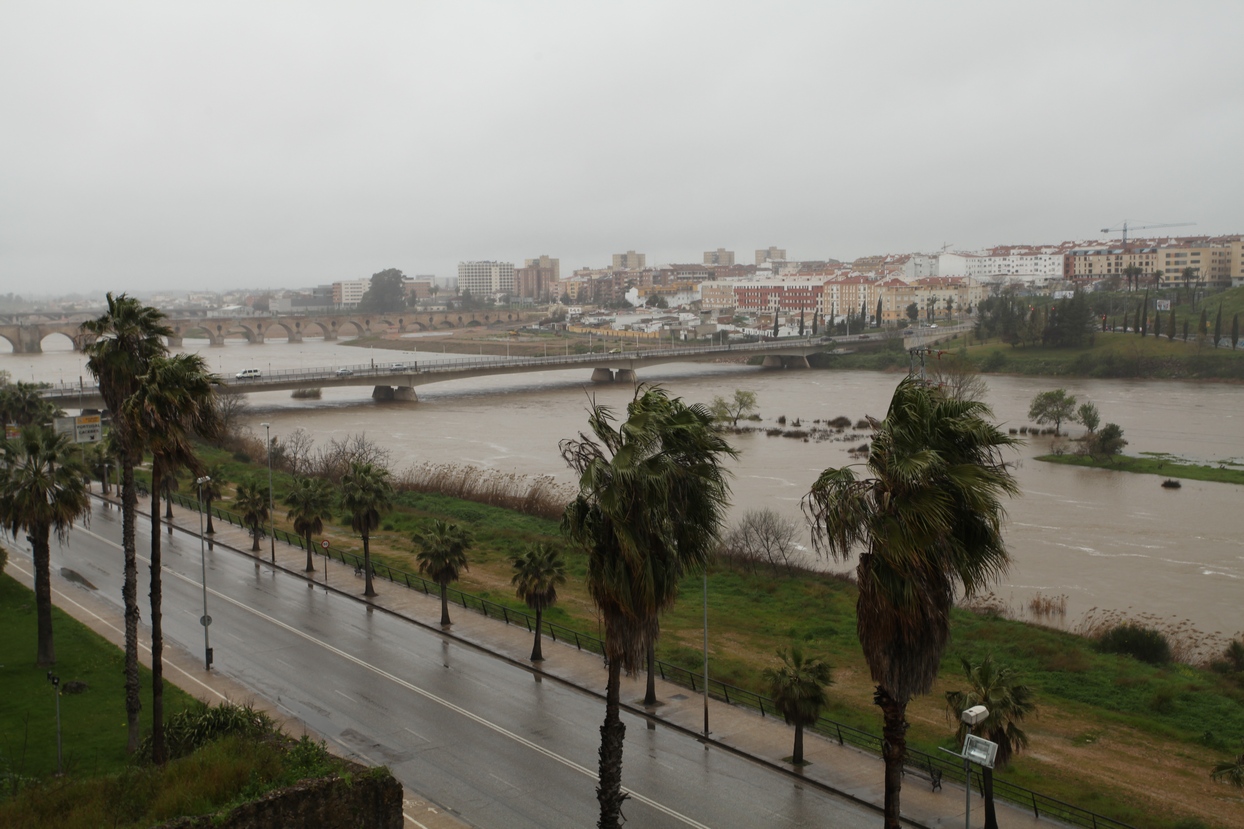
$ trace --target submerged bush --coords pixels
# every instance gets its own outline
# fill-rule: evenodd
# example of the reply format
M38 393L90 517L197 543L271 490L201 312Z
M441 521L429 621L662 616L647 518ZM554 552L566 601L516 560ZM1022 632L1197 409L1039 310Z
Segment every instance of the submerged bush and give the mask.
M1152 665L1162 665L1170 662L1172 657L1171 647L1166 637L1160 631L1132 623L1125 623L1109 629L1097 640L1096 647L1100 652L1107 653L1125 654Z

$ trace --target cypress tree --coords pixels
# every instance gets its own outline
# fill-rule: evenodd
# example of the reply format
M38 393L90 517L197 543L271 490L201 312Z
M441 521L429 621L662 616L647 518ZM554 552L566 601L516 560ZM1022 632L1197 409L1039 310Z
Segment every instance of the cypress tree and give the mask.
M1208 320L1207 309L1202 308L1200 318L1198 332L1198 337L1202 339L1208 336Z
M1167 334L1169 340L1173 342L1176 338L1176 312L1172 309L1170 313Z
M1187 318L1183 321L1182 334L1183 340L1186 344L1189 334L1189 322Z
M816 336L818 331L818 320L819 310L814 310L814 314L812 322L812 328L811 330L812 336Z
M1233 315L1231 331L1231 346L1234 351L1236 349L1240 334L1239 329L1239 312Z
M861 334L867 325L868 316L867 315L867 304L866 300L862 300L861 303L860 313L861 327Z
M1162 330L1161 319L1161 313L1160 309L1155 309L1155 314L1153 330L1155 338L1159 338Z
M878 298L876 307L875 322L875 326L880 327L881 325L883 309L882 308L882 302L881 298Z
M799 327L799 336L803 338L805 330L804 319L804 309L801 308L800 312Z
M1220 303L1216 316L1214 330L1214 347L1217 348L1221 338L1222 328L1222 307Z

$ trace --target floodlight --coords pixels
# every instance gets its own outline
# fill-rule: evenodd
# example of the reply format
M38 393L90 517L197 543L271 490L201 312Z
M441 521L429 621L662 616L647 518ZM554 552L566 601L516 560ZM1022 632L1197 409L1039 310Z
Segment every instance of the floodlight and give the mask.
M973 735L967 735L964 743L963 756L970 761L989 768L993 768L998 745L995 743Z
M967 709L962 712L961 717L962 722L969 726L969 728L976 726L985 720L989 715L988 709L982 705L977 705Z

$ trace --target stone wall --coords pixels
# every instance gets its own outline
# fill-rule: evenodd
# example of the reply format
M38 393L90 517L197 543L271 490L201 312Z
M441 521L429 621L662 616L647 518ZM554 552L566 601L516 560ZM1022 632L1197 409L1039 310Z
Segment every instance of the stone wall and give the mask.
M178 819L163 825L157 829L403 829L403 787L384 769L365 769L359 766L348 780L338 775L301 781L293 786L271 792L260 799L234 808L225 816L205 816Z

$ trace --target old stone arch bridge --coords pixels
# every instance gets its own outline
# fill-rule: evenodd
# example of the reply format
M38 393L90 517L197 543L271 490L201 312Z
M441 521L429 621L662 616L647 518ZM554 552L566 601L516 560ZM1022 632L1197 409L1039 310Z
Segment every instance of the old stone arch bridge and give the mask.
M207 338L212 346L221 346L227 338L243 338L256 345L271 339L293 343L302 342L304 337L321 337L326 340L364 337L372 334L421 332L479 327L499 327L546 317L544 311L453 311L409 312L395 314L344 314L205 317L180 318L169 316L165 321L175 332L168 340L169 347L181 347L184 338ZM0 324L0 337L10 342L14 353L41 353L43 340L48 336L63 335L72 342L74 350L80 351L91 338L81 330L82 318L54 321L34 321Z

